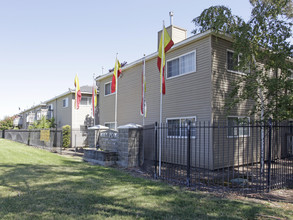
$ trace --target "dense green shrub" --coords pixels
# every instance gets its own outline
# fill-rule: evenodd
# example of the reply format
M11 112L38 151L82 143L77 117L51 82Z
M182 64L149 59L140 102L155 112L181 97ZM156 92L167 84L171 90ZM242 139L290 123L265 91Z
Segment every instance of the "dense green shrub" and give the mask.
M63 143L63 147L67 147L66 148L70 146L71 132L71 127L68 125L66 125L62 127Z
M13 128L13 121L15 117L8 117L8 116L3 119L5 120L0 121L0 130L8 130Z

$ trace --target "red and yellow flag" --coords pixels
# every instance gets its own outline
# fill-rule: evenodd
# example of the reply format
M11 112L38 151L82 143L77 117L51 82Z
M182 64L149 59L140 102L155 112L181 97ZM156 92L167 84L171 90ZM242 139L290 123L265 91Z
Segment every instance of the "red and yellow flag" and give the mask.
M95 117L95 108L97 105L97 88L96 90L95 86L93 86L92 91L92 106L93 112L92 110L93 114L93 117Z
M158 53L157 64L158 68L160 72L160 93L161 91L163 95L166 91L165 84L164 70L165 66L165 54L174 44L174 43L168 33L164 26L163 25L163 30L161 36Z
M76 87L75 92L75 109L79 109L79 106L81 98L81 93L79 84L79 80L77 74L76 75L74 81L75 89Z
M117 58L116 58L114 70L112 79L111 92L112 93L114 93L116 90L116 84L117 80L120 75L122 71L121 69L121 65Z
M147 109L145 96L146 90L146 84L145 69L145 59L144 57L142 68L143 66L142 71L142 91L141 95L142 93L141 102L141 107L140 114L144 117L146 117L147 113Z

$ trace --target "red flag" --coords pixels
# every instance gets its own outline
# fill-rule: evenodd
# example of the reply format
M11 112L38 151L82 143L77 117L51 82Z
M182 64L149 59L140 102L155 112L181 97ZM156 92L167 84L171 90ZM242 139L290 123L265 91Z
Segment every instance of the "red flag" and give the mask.
M164 95L166 91L165 86L164 67L165 69L165 54L174 44L174 43L168 33L164 26L163 27L163 28L160 41L158 54L157 63L158 68L160 72L160 93L161 91Z

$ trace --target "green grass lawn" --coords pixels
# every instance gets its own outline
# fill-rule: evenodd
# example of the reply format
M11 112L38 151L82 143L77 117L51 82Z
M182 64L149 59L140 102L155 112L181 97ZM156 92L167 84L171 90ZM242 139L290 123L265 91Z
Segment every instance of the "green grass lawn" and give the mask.
M222 199L202 192L191 192L169 185L140 178L135 178L124 172L111 168L91 165L77 160L30 147L22 144L0 139L0 219L256 219L259 214L287 218L292 217L292 212L273 208L268 205L237 200Z

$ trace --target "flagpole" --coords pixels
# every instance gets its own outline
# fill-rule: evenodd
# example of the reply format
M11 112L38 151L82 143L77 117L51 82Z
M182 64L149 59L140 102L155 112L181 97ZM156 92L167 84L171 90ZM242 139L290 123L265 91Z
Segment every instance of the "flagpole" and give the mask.
M95 73L93 73L93 92L92 90L93 94L94 94L92 98L94 98L94 100L92 100L93 114L94 123L93 126L95 126L95 95L96 97L95 92Z
M117 97L118 91L118 76L117 72L118 72L116 67L117 63L117 57L118 53L116 53L116 59L115 61L114 72L115 70L116 69L116 73L114 73L115 75L116 84L115 93L116 91L115 100L115 130L117 130L117 105L118 101Z
M145 123L145 113L146 115L145 108L145 55L144 53L143 68L143 107L142 105L143 109L143 127Z
M162 145L161 141L162 143L162 104L163 106L162 97L162 84L163 74L164 56L164 49L165 51L164 44L164 19L163 21L162 36L162 48L161 61L160 78L160 125L161 127L159 135L160 136L159 141L160 142L159 145L159 176L161 176L161 159Z

